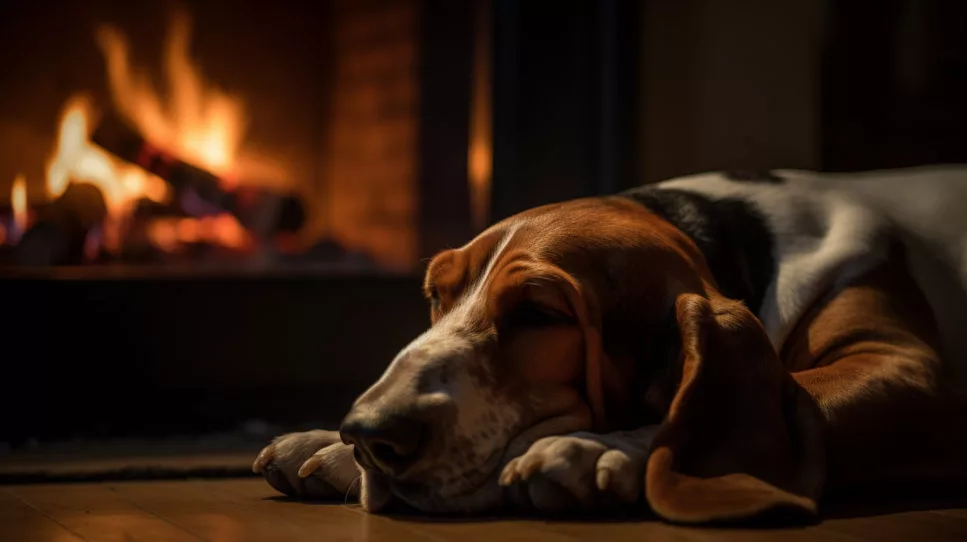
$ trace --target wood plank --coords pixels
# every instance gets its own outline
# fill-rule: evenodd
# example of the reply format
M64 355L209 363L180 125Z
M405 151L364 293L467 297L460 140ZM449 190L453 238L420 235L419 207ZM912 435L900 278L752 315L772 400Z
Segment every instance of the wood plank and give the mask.
M7 491L85 540L101 542L182 542L188 540L203 540L195 534L176 526L123 498L109 486L97 484L77 485L38 485L10 487Z
M37 541L54 542L83 542L83 539L79 537L52 519L45 516L12 494L5 488L0 488L0 540L6 541L29 542Z
M306 503L282 498L260 479L133 482L102 484L49 485L0 487L0 540L74 542L200 540L216 542L240 542L262 540L357 542L361 540L413 542L418 540L474 542L494 540L546 542L576 542L581 540L652 541L676 540L684 542L786 540L794 541L836 540L851 542L873 538L879 540L967 540L967 510L945 509L830 519L817 525L787 529L715 529L674 526L655 520L602 522L506 518L457 519L371 515L356 505Z
M276 539L289 541L318 540L323 533L327 541L339 542L366 539L408 540L425 539L403 524L397 524L386 518L359 513L356 506L305 503L279 498L277 493L261 480L235 480L231 481L208 481L120 483L111 486L128 500L187 531L195 533L207 540L230 540L234 542Z
M297 502L285 502L285 507L279 510L281 514L296 521L304 514L325 515L328 521L338 521L345 525L354 525L355 532L365 540L379 540L382 536L386 540L458 540L465 542L500 540L517 541L576 542L575 537L562 533L555 533L544 526L545 522L511 519L488 519L474 520L376 515L365 513L359 505L308 505ZM241 499L248 500L259 498L265 499L266 489L271 496L274 492L265 485L224 481L212 484L237 494ZM284 504L270 497L267 502Z
M391 526L389 540L443 539L470 542L495 540L557 542L592 540L638 541L645 540L719 541L724 540L744 541L773 540L777 534L777 530L689 528L671 525L655 520L601 522L524 519L441 520L418 517L384 517L367 514L357 506L345 507L362 516L355 521L363 522L359 531L376 541L385 524ZM847 542L858 540L851 536L830 532L821 525L805 529L781 530L783 539L802 540L830 539ZM242 499L253 499L265 494L265 489L258 484L222 481L212 483L238 493ZM352 517L340 517L325 505L318 505L319 513L325 513L330 520L353 521ZM391 529L405 529L421 536L415 538L404 537L397 531ZM305 503L286 503L297 508Z

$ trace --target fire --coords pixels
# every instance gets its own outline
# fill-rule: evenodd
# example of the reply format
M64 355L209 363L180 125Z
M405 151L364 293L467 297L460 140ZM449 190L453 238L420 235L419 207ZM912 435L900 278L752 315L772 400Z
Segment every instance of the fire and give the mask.
M109 250L116 250L120 245L126 222L139 198L163 203L168 198L168 187L164 180L143 170L137 166L120 160L90 141L93 110L87 97L75 96L66 103L62 112L55 149L47 168L46 188L49 198L54 199L64 193L71 182L88 183L97 187L103 195L108 214L104 226L104 247Z
M197 64L189 57L191 24L186 14L180 12L175 15L167 37L164 53L164 66L168 82L167 103L161 100L146 72L136 70L132 65L127 38L112 26L103 26L97 30L97 42L105 58L111 95L115 106L138 130L146 140L187 162L207 170L224 179L233 177L237 155L247 127L247 122L242 101L206 83Z
M26 178L21 174L14 179L11 194L11 203L13 214L14 231L12 236L13 240L17 240L26 231L28 219L28 215L26 185Z
M191 24L186 14L177 13L165 42L164 66L169 84L164 101L158 96L146 72L133 68L126 37L114 27L104 26L98 29L96 38L105 60L109 87L114 110L126 119L147 143L185 162L212 173L224 182L223 190L238 182L239 152L247 125L243 103L237 98L219 90L205 81L198 66L189 56ZM134 212L140 200L168 203L174 193L164 179L114 155L91 140L99 119L88 95L76 94L63 105L53 150L46 165L45 195L52 202L65 193L71 183L88 183L98 188L104 198L106 216L102 225L89 233L85 249L91 259L101 248L117 253L133 224ZM198 218L157 218L138 225L149 242L163 250L176 251L184 244L205 242L235 249L248 248L253 240L248 232L231 214ZM15 179L11 194L14 221L0 230L0 244L9 241L15 243L27 228L26 179L21 175ZM256 173L276 182L286 174L272 163L262 163L251 157L241 157L247 172L254 166Z
M235 218L227 214L197 218L189 217L169 219L161 219L153 221L147 231L149 237L156 246L168 252L177 252L183 244L203 242L235 249L243 249L249 246L251 239L250 235L238 222Z
M110 215L119 217L131 211L131 206L141 197L157 202L164 202L169 192L165 181L132 164L123 162L90 141L92 108L85 97L75 96L66 103L61 116L56 147L47 169L47 192L52 199L61 196L71 182L89 183L99 188L103 195Z

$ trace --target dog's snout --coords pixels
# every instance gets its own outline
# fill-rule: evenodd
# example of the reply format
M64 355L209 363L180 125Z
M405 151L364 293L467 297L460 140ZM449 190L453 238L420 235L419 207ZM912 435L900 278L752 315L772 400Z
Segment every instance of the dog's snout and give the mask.
M375 469L391 476L400 476L419 459L425 434L425 423L415 418L399 414L389 415L374 415L351 412L344 420L340 428L341 437L344 443L354 445L354 453L358 462L365 467Z

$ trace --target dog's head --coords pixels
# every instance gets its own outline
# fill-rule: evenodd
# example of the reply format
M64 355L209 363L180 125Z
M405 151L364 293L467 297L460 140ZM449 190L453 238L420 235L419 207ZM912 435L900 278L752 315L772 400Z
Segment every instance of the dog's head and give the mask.
M699 251L684 234L654 214L623 197L572 201L533 209L496 224L463 247L438 254L429 264L424 285L433 325L398 354L380 379L356 401L340 428L344 441L354 444L356 460L364 469L362 498L365 508L376 512L395 498L427 512L468 512L502 504L505 495L496 481L502 467L540 438L583 430L608 431L661 423L680 394L685 364L681 318L691 313L678 306L683 295L715 296L714 283Z

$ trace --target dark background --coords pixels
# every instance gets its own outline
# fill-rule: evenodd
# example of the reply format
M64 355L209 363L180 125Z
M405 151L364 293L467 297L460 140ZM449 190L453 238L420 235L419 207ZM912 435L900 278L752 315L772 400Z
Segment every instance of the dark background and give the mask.
M359 13L410 3L418 8L419 135L417 145L418 240L421 259L466 241L480 228L470 219L467 169L469 117L475 78L488 73L487 112L492 125L492 190L490 222L538 204L613 191L677 175L715 169L799 168L842 171L967 161L967 3L935 0L776 0L585 0L526 1L360 0L351 5ZM398 277L326 273L166 276L44 272L0 280L0 364L0 439L16 446L29 439L203 432L226 429L256 418L284 424L335 423L350 401L427 322L418 269ZM276 144L291 146L310 171L323 171L327 156L316 139L325 122L330 73L325 60L335 53L331 12L339 2L249 1L185 3L197 18L197 49L234 59L233 76L214 65L211 77L232 77L256 96L264 114L254 128ZM103 74L82 69L99 58L89 43L92 22L106 16L124 19L132 31L160 44L162 3L44 1L7 3L0 11L0 114L6 122L54 124L56 107L78 83L103 85ZM41 152L24 137L6 138L0 157ZM485 42L489 60L481 65L473 47ZM24 58L44 58L43 68Z

